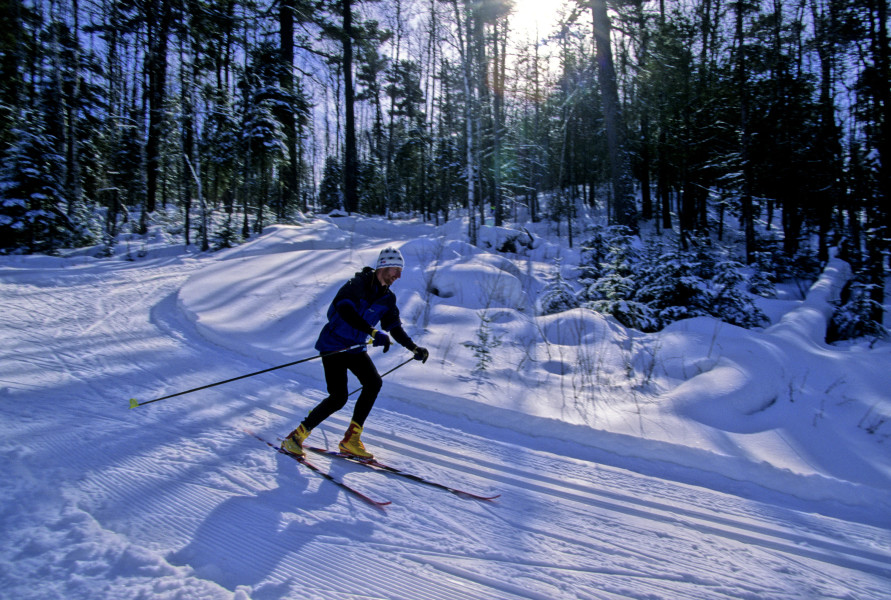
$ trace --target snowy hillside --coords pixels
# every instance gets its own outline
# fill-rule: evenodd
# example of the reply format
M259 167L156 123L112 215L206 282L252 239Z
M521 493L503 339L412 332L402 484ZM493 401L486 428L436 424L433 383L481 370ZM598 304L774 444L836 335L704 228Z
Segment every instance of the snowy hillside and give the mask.
M538 317L535 304L559 256L569 275L579 256L544 229L532 231L537 243L520 254L503 254L465 244L462 227L344 217L271 228L248 244L210 255L151 250L139 259L0 257L0 463L6 476L0 483L0 598L474 599L707 598L891 598L891 345L829 347L822 341L831 304L849 274L843 261L831 262L805 299L764 301L761 307L773 322L766 330L744 330L706 317L681 321L656 334L641 334L584 308ZM431 352L427 364L411 361L388 376L362 439L385 462L462 489L502 495L492 503L470 500L346 462L313 456L312 462L373 498L392 501L383 514L243 433L247 428L270 440L288 433L325 394L320 363L313 361L129 410L128 399L148 400L314 355L313 345L335 290L387 245L399 246L407 267L394 287L407 331ZM315 430L309 442L335 447L350 416L346 409ZM386 354L370 350L382 373L411 356L398 345Z

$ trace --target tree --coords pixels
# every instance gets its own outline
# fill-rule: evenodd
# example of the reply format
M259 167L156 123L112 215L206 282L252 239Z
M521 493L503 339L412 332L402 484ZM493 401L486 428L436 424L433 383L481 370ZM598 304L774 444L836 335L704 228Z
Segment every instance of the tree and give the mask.
M501 345L501 338L493 333L491 327L492 317L485 311L479 311L478 315L480 322L476 341L463 343L464 346L472 350L476 363L472 372L481 379L485 377L489 366L493 360L492 355L492 351Z
M37 14L21 0L0 0L0 65L0 156L4 156L16 138L13 131L25 98L24 73L28 53L32 51L36 41L29 33L36 28Z
M287 217L288 209L297 204L301 195L301 176L303 165L301 134L308 118L309 106L301 91L301 87L294 74L295 62L295 36L294 23L297 18L302 22L309 20L312 14L312 6L305 0L281 0L279 7L280 47L281 68L279 72L279 84L284 94L290 101L277 104L276 116L282 124L287 154L287 162L284 166L282 178L282 196L279 206L278 219L283 220Z
M466 199L465 204L468 209L468 238L471 244L476 244L478 228L475 216L476 209L479 202L478 191L478 180L479 170L477 147L478 143L477 139L479 131L477 97L477 87L474 83L476 70L474 64L476 54L473 50L472 37L474 17L471 0L451 0L454 13L462 78L464 135L464 174L466 189Z
M585 272L586 286L579 295L582 305L592 310L612 316L625 326L644 331L653 331L658 329L659 323L653 310L645 303L638 300L637 296L640 285L638 281L638 272L640 268L640 256L636 249L634 236L630 228L616 225L604 230L596 231L594 236L583 244L585 259L583 266Z
M265 225L265 209L267 198L279 196L272 193L275 182L275 174L287 153L284 133L280 122L275 115L276 106L291 99L279 86L281 63L278 50L272 43L266 42L251 49L250 61L243 77L239 84L243 90L244 105L242 139L248 159L245 163L248 175L244 184L250 184L256 203L256 215L252 229L256 233L261 233Z
M344 197L342 186L344 180L341 165L336 157L330 156L326 158L324 170L319 192L319 199L320 207L323 212L330 212L339 209L343 209Z
M384 88L384 81L391 59L381 52L381 44L388 36L388 32L379 30L376 22L367 23L368 31L362 36L357 55L359 65L356 76L358 87L356 99L370 103L374 113L369 140L370 152L369 163L363 170L365 182L362 187L363 206L374 212L386 213L390 207L389 192L390 152L389 137L385 128L382 99ZM380 186L368 186L367 181L384 179Z
M598 83L600 88L609 159L610 175L615 206L614 217L617 223L637 230L637 213L634 201L624 133L625 126L619 101L616 73L611 46L611 24L607 11L607 0L590 0L595 44L595 61Z
M146 84L145 95L148 107L148 123L145 147L146 181L146 200L140 223L140 233L146 233L148 224L148 216L156 210L159 177L162 160L161 151L162 140L166 133L165 104L167 97L167 81L168 43L174 16L172 4L174 0L144 0L140 6L146 29L147 49L145 59Z
M876 315L883 315L881 306L876 307L870 290L871 284L856 283L851 286L848 301L836 309L830 321L827 332L827 342L832 342L856 339L863 337L883 338L890 335L881 322L875 319Z
M735 261L723 261L716 265L716 273L712 281L715 289L711 296L709 306L710 314L724 321L738 326L748 328L768 325L769 321L765 314L757 307L745 289L746 279L742 272L743 265Z
M740 202L742 207L741 214L742 223L745 230L746 254L747 264L754 260L755 244L754 210L752 192L751 147L750 114L748 81L745 18L747 14L757 10L757 6L750 0L737 0L732 3L735 19L736 52L735 61L736 84L739 101L740 160L742 169Z
M406 209L423 208L425 201L425 192L423 185L426 170L424 166L426 145L424 121L426 116L423 111L424 99L420 84L420 72L418 63L410 60L401 60L393 64L388 77L387 94L392 98L391 123L391 144L393 148L393 162L394 168L393 179L397 179L400 190L397 194L403 201L396 206ZM387 181L391 190L397 186L396 181Z
M540 314L546 315L561 312L575 308L579 305L575 292L571 284L563 277L562 270L562 260L559 258L555 258L550 281L544 288L539 297Z
M868 60L864 61L867 65L860 74L857 84L858 96L862 101L856 117L863 122L867 152L875 152L875 158L871 169L874 173L874 199L867 207L867 264L869 291L873 309L873 320L881 323L881 312L877 307L884 304L884 274L886 261L891 261L888 251L888 232L891 228L891 211L888 207L891 202L891 81L891 43L888 30L888 0L862 0L865 11L866 47L861 51Z
M649 260L640 277L639 289L635 295L636 300L648 305L656 316L660 328L668 324L681 319L708 315L711 299L708 283L699 274L700 265L690 253L677 249L662 253L654 247L654 256Z
M341 0L343 23L342 41L343 45L343 68L345 111L344 173L344 191L346 210L353 213L358 208L358 185L357 181L358 163L356 143L355 120L355 94L353 80L353 27L352 0Z
M38 113L30 112L26 115L24 126L12 130L13 142L7 150L0 168L0 230L3 250L13 250L24 247L30 252L51 252L58 249L62 223L71 227L65 214L57 208L62 199L62 183L57 176L64 172L64 158L54 150L57 142L45 133L45 128Z

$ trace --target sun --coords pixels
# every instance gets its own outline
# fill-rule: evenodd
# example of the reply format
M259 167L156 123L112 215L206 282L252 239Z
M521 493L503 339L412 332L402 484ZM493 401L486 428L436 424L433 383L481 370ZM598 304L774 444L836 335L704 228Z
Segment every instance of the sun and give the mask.
M564 0L514 0L514 8L509 19L511 29L516 35L529 38L544 37L550 34L557 22L559 13L564 4Z

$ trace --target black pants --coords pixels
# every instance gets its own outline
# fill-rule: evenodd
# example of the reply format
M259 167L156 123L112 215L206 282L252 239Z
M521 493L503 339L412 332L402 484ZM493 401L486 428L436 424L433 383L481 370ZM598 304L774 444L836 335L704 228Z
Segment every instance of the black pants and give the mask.
M363 351L358 353L343 352L326 356L322 358L327 387L329 396L316 406L303 421L303 425L310 431L334 413L340 410L346 405L348 393L348 382L347 371L353 372L363 387L356 402L352 420L363 426L373 406L382 384L382 379L368 353Z

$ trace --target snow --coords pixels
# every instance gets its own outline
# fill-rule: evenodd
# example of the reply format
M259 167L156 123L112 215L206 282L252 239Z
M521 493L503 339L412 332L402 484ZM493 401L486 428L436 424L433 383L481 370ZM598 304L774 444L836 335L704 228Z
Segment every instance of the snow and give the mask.
M298 226L277 226L238 248L206 254L140 241L137 260L33 256L0 256L0 598L390 599L839 598L863 600L891 598L891 347L888 343L828 345L822 340L833 301L851 270L833 259L802 301L786 297L759 304L774 324L762 330L744 330L706 317L681 321L655 334L641 334L584 308L538 317L534 308L559 256L567 273L579 258L542 224L516 255L496 252L510 232L485 227L480 248L462 241L465 224L455 220L444 225L343 216L311 220ZM312 457L323 469L375 498L393 501L384 515L244 434L247 428L269 439L287 434L326 393L318 360L130 409L129 398L145 401L315 355L312 347L337 287L389 245L400 247L408 265L394 287L408 332L431 352L427 364L411 361L388 376L362 439L386 463L472 492L502 494L494 503L477 502L337 460ZM350 405L314 431L309 441L333 447L348 423ZM491 332L490 365L480 373L474 350L485 317ZM382 373L409 357L397 345L386 354L370 349Z

